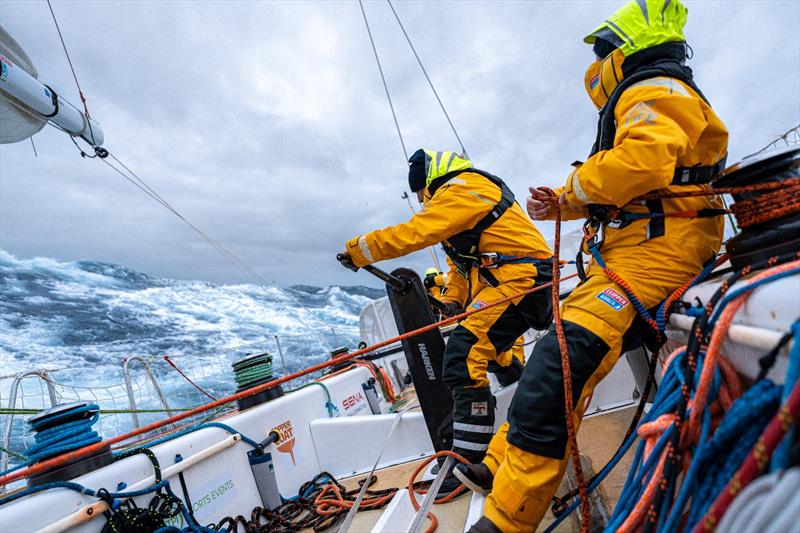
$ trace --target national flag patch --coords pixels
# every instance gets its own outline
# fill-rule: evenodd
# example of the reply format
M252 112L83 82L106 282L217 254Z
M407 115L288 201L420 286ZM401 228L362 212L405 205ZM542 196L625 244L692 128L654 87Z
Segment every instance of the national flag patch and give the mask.
M590 80L589 87L590 85L590 89L594 89L597 85L598 84L600 79L600 75L598 74Z
M476 309L480 309L486 306L487 305L485 302L478 300L474 302L469 306Z
M610 306L616 311L620 311L624 306L628 305L629 301L626 297L611 288L606 288L597 295L597 298Z

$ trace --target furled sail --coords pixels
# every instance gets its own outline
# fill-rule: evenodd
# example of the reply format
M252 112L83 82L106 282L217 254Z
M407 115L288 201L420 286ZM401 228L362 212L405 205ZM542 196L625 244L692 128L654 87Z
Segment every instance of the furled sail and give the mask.
M49 121L60 129L73 136L80 137L94 147L99 147L103 142L103 133L98 123L90 118L85 113L57 94L55 90L37 79L38 74L27 54L6 30L0 26L0 143L11 143L23 140L35 134Z
M47 119L26 111L24 105L12 96L3 92L3 98L0 98L0 144L5 144L17 142L24 140L40 131L47 122ZM0 79L5 80L8 74L8 69L15 65L34 78L38 78L38 73L30 58L17 42L1 25L0 27Z

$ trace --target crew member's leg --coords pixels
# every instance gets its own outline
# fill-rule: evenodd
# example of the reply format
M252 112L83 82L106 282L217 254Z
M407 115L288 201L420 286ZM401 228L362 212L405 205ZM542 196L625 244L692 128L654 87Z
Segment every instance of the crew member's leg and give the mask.
M561 359L556 333L552 329L537 343L523 373L509 412L509 427L503 461L497 469L492 488L484 509L485 516L503 532L532 531L543 517L564 473L568 456ZM621 354L623 337L633 322L636 312L622 288L609 281L598 268L589 271L589 278L562 303L562 317L569 352L572 377L575 427L580 423L586 400L600 380L609 373ZM633 287L643 304L648 308L655 307L674 289L693 275L688 269L700 266L687 264L684 271L668 271L655 266L647 273L638 266L624 273L625 264L617 266L617 270ZM497 455L503 453L502 442L490 445Z
M444 380L451 390L454 402L453 423L453 449L472 462L479 462L483 459L494 431L494 407L486 371L491 362L495 366L498 354L508 351L519 336L530 327L527 316L530 306L546 307L547 291L543 290L512 302L494 307L467 317L451 334L444 356ZM478 307L520 292L533 286L534 280L523 280L517 283L484 288L476 297L471 305ZM546 316L548 308L539 312Z

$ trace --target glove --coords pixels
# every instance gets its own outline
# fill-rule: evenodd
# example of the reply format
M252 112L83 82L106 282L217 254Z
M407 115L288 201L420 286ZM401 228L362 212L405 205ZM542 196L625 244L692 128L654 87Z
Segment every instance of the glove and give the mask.
M445 301L441 302L443 306L441 313L445 316L450 317L454 316L458 314L462 311L461 305L457 302L451 301Z
M351 256L346 252L341 253L337 254L337 259L341 264L343 266L354 272L358 272L359 268L353 264Z
M436 274L429 274L424 277L423 283L424 287L430 290L431 289L436 285L435 282Z

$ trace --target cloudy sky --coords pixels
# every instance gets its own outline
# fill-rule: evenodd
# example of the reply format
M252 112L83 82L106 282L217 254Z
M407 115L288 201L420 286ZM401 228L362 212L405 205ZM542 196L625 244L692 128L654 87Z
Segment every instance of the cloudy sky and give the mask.
M284 284L378 284L365 273L354 274L339 267L333 256L351 236L408 219L410 209L401 196L406 187L406 167L357 2L87 2L53 2L93 117L103 125L107 147L192 221L269 278ZM521 200L530 184L556 186L564 180L570 162L584 158L593 140L597 113L583 90L583 73L593 55L580 39L623 2L396 2L396 7L475 164L504 177ZM29 141L0 147L0 247L19 257L45 256L68 260L86 258L120 263L157 276L225 282L251 281L172 215L96 160L82 160L68 138L50 127L35 136L37 159ZM800 122L800 1L689 2L688 40L695 52L691 64L701 87L731 131L730 161L736 161ZM408 149L458 147L388 7L383 1L365 4ZM0 22L30 54L43 80L73 103L80 103L45 1L0 0ZM421 270L432 262L425 251L385 266L409 265ZM552 235L552 224L545 223L541 231Z

